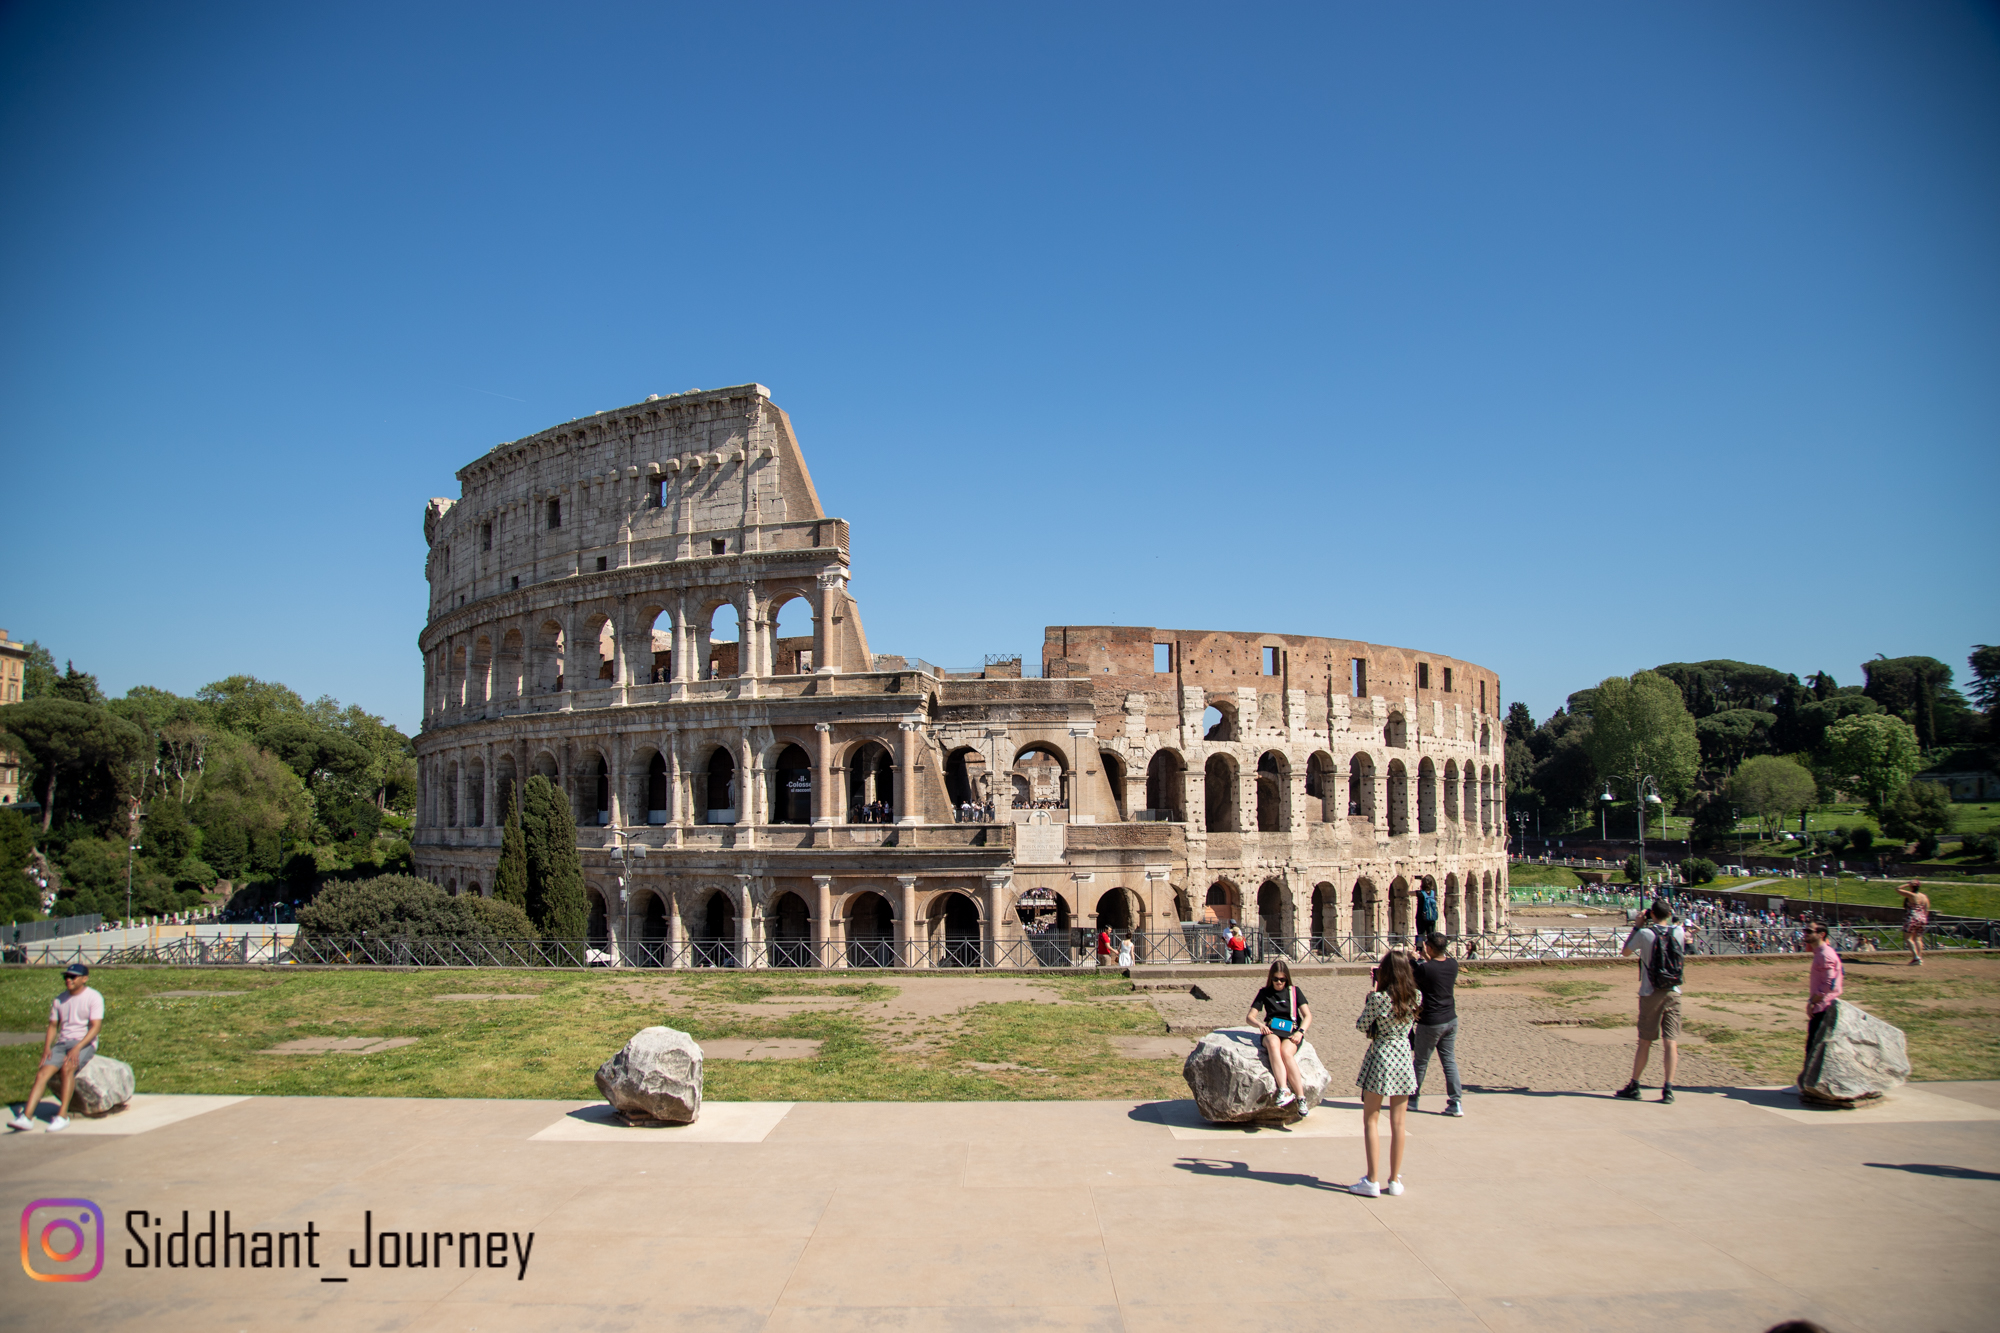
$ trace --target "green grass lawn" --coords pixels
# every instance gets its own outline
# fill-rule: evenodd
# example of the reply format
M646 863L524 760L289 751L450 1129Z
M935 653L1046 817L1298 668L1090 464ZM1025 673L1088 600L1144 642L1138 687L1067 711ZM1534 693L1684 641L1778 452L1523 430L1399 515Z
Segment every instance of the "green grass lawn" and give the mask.
M856 982L852 973L675 977L668 983L627 973L493 970L438 972L305 972L132 967L99 969L91 979L108 1004L102 1051L133 1064L141 1092L223 1094L594 1099L593 1071L641 1027L665 1023L705 1040L729 1037L820 1039L817 1058L766 1062L712 1060L705 1063L705 1093L718 1100L942 1100L1146 1098L1185 1096L1178 1060L1122 1060L1107 1043L1113 1034L1162 1035L1165 1025L1149 1004L1103 998L1129 994L1129 983L1085 977L1037 977L1061 1002L983 1004L894 1033L858 1007L766 1016L734 1009L769 996L810 995L866 1002L895 996L894 983ZM60 981L55 970L0 971L0 1031L40 1033ZM416 1037L416 1044L376 1054L260 1055L279 1042L314 1036ZM26 1094L41 1047L37 1044L0 1047L0 1087L15 1099ZM446 1001L437 996L463 993L525 993L530 999ZM160 992L193 990L210 993L177 998ZM972 1062L1011 1066L997 1071L971 1068Z

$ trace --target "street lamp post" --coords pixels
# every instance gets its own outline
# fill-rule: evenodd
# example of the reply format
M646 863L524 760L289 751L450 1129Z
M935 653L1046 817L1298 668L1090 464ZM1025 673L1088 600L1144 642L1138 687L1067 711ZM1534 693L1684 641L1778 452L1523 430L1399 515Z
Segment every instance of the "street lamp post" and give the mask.
M618 842L609 853L613 863L621 907L621 945L629 948L630 929L629 910L629 892L626 881L626 871L629 863L635 872L648 854L648 846L635 840L627 846L625 841ZM623 840L634 840L637 835L615 828L610 830L614 837Z

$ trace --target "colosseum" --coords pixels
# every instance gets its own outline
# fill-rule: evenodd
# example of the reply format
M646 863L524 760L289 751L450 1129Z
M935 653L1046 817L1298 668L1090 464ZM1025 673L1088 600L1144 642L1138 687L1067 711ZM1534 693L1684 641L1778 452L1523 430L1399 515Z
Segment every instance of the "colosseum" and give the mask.
M430 500L425 516L431 604L420 642L425 668L416 859L419 873L457 894L490 887L511 785L535 773L554 779L574 800L595 945L628 966L1069 966L1088 960L1094 927L1131 935L1140 960L1212 956L1227 925L1242 924L1259 953L1355 958L1413 930L1415 894L1433 889L1447 932L1475 937L1502 929L1507 909L1499 679L1454 657L1331 637L1098 625L1048 627L1036 678L1014 656L959 670L872 650L850 588L849 525L825 515L787 416L756 384L646 399L502 445L459 471L460 498Z

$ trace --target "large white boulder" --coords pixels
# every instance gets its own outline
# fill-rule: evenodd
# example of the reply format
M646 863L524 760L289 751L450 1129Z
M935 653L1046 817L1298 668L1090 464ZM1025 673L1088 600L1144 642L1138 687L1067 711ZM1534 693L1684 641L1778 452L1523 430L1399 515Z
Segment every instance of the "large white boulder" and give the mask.
M99 1054L82 1067L77 1074L74 1091L77 1106L86 1116L99 1116L115 1110L129 1102L134 1094L135 1080L132 1068L125 1062Z
M1183 1073L1203 1118L1214 1123L1250 1123L1283 1124L1298 1116L1296 1105L1277 1108L1278 1082L1263 1056L1260 1032L1250 1026L1216 1029L1200 1039L1185 1061ZM1305 1106L1318 1106L1332 1080L1308 1039L1299 1049L1298 1060L1305 1087Z
M1910 1073L1905 1036L1901 1030L1844 1000L1836 1000L1832 1026L1809 1052L1797 1084L1802 1098L1810 1102L1846 1106L1878 1098L1907 1081Z
M621 1051L599 1067L595 1077L596 1085L611 1105L629 1124L648 1126L693 1123L701 1111L703 1052L690 1034L660 1025L640 1030Z

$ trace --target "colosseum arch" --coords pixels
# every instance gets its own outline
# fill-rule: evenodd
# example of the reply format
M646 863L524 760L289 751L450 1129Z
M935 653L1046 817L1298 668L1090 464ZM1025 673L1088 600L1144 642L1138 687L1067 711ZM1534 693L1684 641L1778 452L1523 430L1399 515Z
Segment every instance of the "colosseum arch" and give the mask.
M1374 822L1376 816L1375 801L1375 772L1372 757L1365 752L1356 752L1350 760L1348 782L1348 815Z
M606 826L612 823L612 776L608 761L600 751L589 749L582 754L580 769L582 777L578 792L579 801L578 824L586 826Z
M1404 876L1398 875L1391 882L1389 892L1389 932L1395 943L1407 943L1413 929L1413 899L1409 883Z
M537 752L532 765L532 776L540 776L559 785L560 779L560 765L554 754L546 748Z
M594 950L608 949L610 943L609 910L605 893L597 885L586 883L585 889L588 911L586 930L586 940L588 947Z
M1392 836L1406 835L1410 830L1408 805L1409 787L1407 771L1401 758L1389 761L1387 777L1387 814L1388 830Z
M816 629L812 595L809 589L792 586L781 586L768 591L769 648L763 657L772 675L811 675L820 664L813 658Z
M695 966L734 967L739 965L737 906L730 892L716 887L703 895L696 911L689 919L692 939L691 955Z
M1235 884L1226 879L1219 879L1210 885L1205 894L1203 917L1204 922L1226 925L1242 921L1242 904L1240 894Z
M1037 740L1022 746L1015 752L1008 776L1016 808L1052 802L1055 808L1075 810L1071 764L1061 747L1049 741Z
M1423 834L1433 834L1437 832L1438 822L1438 806L1437 775L1434 762L1426 756L1419 762L1417 783L1418 791L1418 833Z
M494 655L492 641L488 635L482 633L475 640L471 657L468 687L468 702L482 706L491 701L493 694L493 675Z
M659 967L669 963L670 929L670 915L668 901L661 893L652 889L634 890L633 904L635 919L636 941L627 945L628 960L640 966Z
M1309 932L1313 954L1322 955L1337 951L1340 937L1340 897L1338 888L1331 882L1322 881L1313 886L1310 903Z
M617 661L617 629L610 616L600 611L589 614L584 623L583 643L591 645L588 658L579 674L585 677L577 682L577 688L588 689L618 684Z
M1493 818L1493 798L1490 767L1482 766L1479 774L1480 828L1482 833L1491 833Z
M707 824L734 824L739 822L743 813L739 800L741 794L737 760L728 745L715 744L704 754L697 784L700 822Z
M633 661L633 675L645 683L666 683L674 679L673 649L674 627L672 615L664 606L649 604L641 607L634 621L632 643L645 654L643 661Z
M983 962L982 935L982 915L974 898L963 892L952 890L937 893L930 901L926 915L928 953L931 966L952 967L980 967Z
M515 701L523 695L524 645L523 636L517 628L509 627L502 637L496 659L494 692L497 698Z
M1116 822L1125 822L1129 819L1125 761L1116 752L1106 749L1099 749L1100 770L1111 795L1111 812L1115 817Z
M1350 899L1351 909L1350 933L1364 952L1374 952L1381 949L1384 932L1382 920L1380 893L1371 878L1363 876L1356 879Z
M719 679L737 676L742 668L742 648L739 612L734 602L726 598L714 598L703 603L700 624L698 663L700 667L700 680Z
M494 807L492 813L492 822L497 825L505 822L518 800L516 766L514 756L510 753L503 751L495 757L493 780Z
M1308 822L1331 823L1339 816L1338 799L1338 770L1336 762L1326 751L1314 751L1308 758L1305 788Z
M851 748L846 767L847 823L868 822L868 806L878 805L893 813L895 809L895 767L891 749L881 740L867 739Z
M454 759L447 766L444 787L445 823L447 827L459 827L461 820L460 789L460 764Z
M1463 934L1463 910L1460 885L1456 873L1446 873L1441 903L1443 929L1449 936Z
M797 892L786 890L777 895L770 905L765 918L765 932L769 967L796 968L818 966L812 943L812 917L805 899Z
M1400 710L1391 712L1384 728L1383 743L1387 748L1407 748L1407 726L1404 714Z
M487 824L486 798L486 772L483 759L475 755L468 762L466 772L465 806L466 810L466 827L483 827Z
M1469 763L1462 770L1461 786L1463 815L1463 822L1466 830L1469 834L1479 823L1481 814L1475 766Z
M1214 742L1231 742L1240 739L1240 729L1236 704L1233 700L1216 696L1209 698L1203 716L1203 740Z
M467 701L468 658L466 644L458 642L451 647L449 663L448 705L455 708L463 706Z
M846 927L847 959L849 967L892 967L897 965L895 946L895 920L893 906L885 895L872 891L862 891L852 895L844 906L843 915Z
M562 626L553 619L543 622L536 630L533 670L538 692L550 693L563 691L567 683L565 672L566 635Z
M1259 832L1277 832L1290 830L1290 762L1282 753L1272 750L1260 755L1257 765L1257 826Z
M813 815L814 782L811 758L807 751L796 743L785 743L768 766L771 794L769 808L769 822L773 824L811 825Z
M1230 755L1218 753L1208 756L1204 768L1205 810L1205 828L1212 832L1240 832L1237 786L1237 767L1235 759Z
M1257 900L1258 924L1267 936L1288 940L1295 932L1293 926L1293 905L1291 892L1283 881L1275 877L1264 880L1258 889Z
M967 804L982 805L992 797L987 757L973 746L961 746L953 749L946 755L944 769L947 797L954 809Z
M1178 750L1163 747L1155 752L1148 763L1146 800L1150 817L1156 820L1186 822L1186 764Z
M1458 766L1455 760L1447 760L1442 781L1442 791L1445 817L1448 822L1457 823L1460 817L1460 801L1458 783Z
M1463 911L1465 919L1463 929L1467 936L1477 936L1484 932L1484 923L1480 900L1481 896L1477 873L1469 873L1462 892Z

